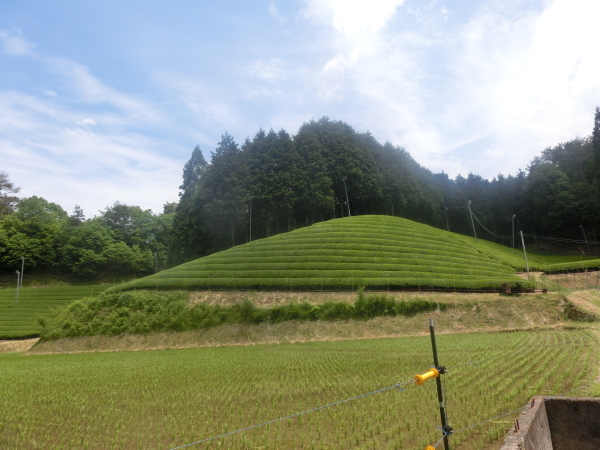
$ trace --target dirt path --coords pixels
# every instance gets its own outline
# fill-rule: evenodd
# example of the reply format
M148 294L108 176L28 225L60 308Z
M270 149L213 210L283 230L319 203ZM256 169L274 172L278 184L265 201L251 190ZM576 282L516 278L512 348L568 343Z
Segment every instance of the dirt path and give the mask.
M580 308L597 316L600 318L600 306L596 306L600 303L600 291L594 290L586 290L582 291L575 291L568 295L567 299Z
M28 350L36 343L38 339L34 338L35 339L17 340L0 340L0 353L19 352L24 352Z

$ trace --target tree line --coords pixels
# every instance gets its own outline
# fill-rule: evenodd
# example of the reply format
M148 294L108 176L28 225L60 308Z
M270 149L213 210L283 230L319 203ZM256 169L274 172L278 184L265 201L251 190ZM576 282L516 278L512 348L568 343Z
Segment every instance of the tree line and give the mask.
M80 277L119 277L136 273L147 274L165 266L168 248L167 244L172 222L173 213L168 211L174 205L166 205L164 214L154 215L152 211L118 203L101 211L99 216L86 220L81 208L77 205L70 216L61 206L36 196L11 202L0 201L4 208L0 220L0 272L13 272L21 267L21 258L25 258L27 272L50 273ZM0 191L0 198L8 195Z
M418 164L405 149L386 142L382 145L369 133L360 133L344 122L324 118L305 123L294 136L285 131L260 131L239 145L229 133L224 133L208 164L198 146L184 167L179 202L166 204L162 214L117 202L87 221L78 206L70 216L60 206L38 197L18 199L18 190L8 179L8 175L0 172L0 271L14 271L23 255L30 265L40 270L83 275L122 273L149 273L241 244L323 221L350 215L379 214L398 216L463 234L474 234L468 206L487 229L496 235L510 236L513 226L529 234L582 240L582 231L595 241L600 233L594 226L600 223L600 109L596 107L594 127L591 136L575 139L543 150L525 169L507 176L500 174L490 181L472 173L451 178L444 172L434 173ZM479 237L510 245L510 240L494 238L475 223Z
M523 170L508 176L500 174L490 181L472 173L452 179L444 172L434 173L418 164L405 149L387 143L381 144L369 133L359 133L346 123L325 118L305 123L294 137L283 130L276 132L259 130L255 136L239 146L229 134L224 133L208 165L197 146L184 168L180 198L174 218L170 262L178 263L253 240L333 218L365 214L382 214L398 216L463 234L474 235L468 205L487 229L497 235L507 237L521 229L530 234L582 240L582 229L597 241L595 224L600 224L600 109L596 108L593 135L572 140L546 149ZM481 237L512 246L509 238L499 239L486 232L475 222Z

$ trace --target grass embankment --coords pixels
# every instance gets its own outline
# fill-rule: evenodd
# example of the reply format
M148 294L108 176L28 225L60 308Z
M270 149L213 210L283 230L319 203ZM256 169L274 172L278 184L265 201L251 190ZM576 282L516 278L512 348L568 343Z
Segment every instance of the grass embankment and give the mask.
M525 267L522 251L505 247L491 242L445 231L405 219L386 216L358 216L322 222L308 227L241 245L117 287L113 290L125 290L137 288L207 290L237 289L244 290L356 290L357 286L376 289L426 289L440 288L452 290L461 289L498 289L502 283L527 283L515 276L515 271ZM531 270L560 270L600 266L600 259L590 257L531 254L529 260Z
M337 340L419 335L427 331L426 317L435 317L439 333L526 329L557 327L570 322L566 312L575 314L575 310L567 309L563 297L556 294L516 296L503 296L495 294L413 294L401 293L360 295L345 293L333 294L245 293L216 293L213 299L210 293L165 292L161 293L138 291L107 295L93 299L84 299L67 306L45 332L43 340L31 350L36 353L128 350L209 346Z
M192 303L188 301L189 293L181 291L162 292L148 291L124 292L77 300L61 308L41 333L41 341L54 339L101 335L112 336L124 334L146 334L158 332L176 332L206 329L233 323L259 324L264 322L275 323L298 321L366 320L382 316L413 316L418 313L436 310L446 310L446 304L415 298L407 300L397 300L393 297L385 294L376 294L367 296L360 290L354 303L329 301L316 305L307 302L299 303L289 303L267 307L257 307L248 299L230 306L212 306L205 303Z
M0 289L0 339L20 339L32 336L39 336L41 329L37 318L47 319L51 314L51 309L63 306L77 299L99 295L107 286L56 286L54 287L25 287L19 290L18 306L16 303L16 289Z
M431 368L430 337L421 337L257 346L89 354L24 356L16 354L0 354L0 447L15 448L162 449L171 448L394 385ZM438 335L440 362L451 370L444 376L447 409L452 427L457 430L526 405L531 396L558 394L589 383L598 375L598 340L587 330L548 330L529 332ZM434 381L421 386L407 385L311 413L205 443L200 448L378 448L383 449L420 448L437 443L440 437L439 412ZM501 440L519 412L452 435L452 445L458 450L478 449ZM600 394L599 389L577 391L577 395ZM425 318L421 316L421 329L427 329Z

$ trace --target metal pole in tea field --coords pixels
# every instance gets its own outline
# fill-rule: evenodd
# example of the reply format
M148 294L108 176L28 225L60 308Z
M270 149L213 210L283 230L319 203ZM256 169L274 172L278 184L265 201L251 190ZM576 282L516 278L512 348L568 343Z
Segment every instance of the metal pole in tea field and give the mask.
M590 248L587 240L583 226L580 225L580 227L582 231L584 238L584 240L586 244L588 250L588 254L591 254Z
M524 258L526 263L526 267L528 279L529 282L530 280L529 268L526 251L522 230L520 230L520 234L522 246L524 254Z
M16 270L17 278L16 295L15 306L18 306L19 296L20 282L21 280L20 275L20 271L18 270Z
M23 278L24 272L24 262L25 260L23 256L22 258L22 266L20 280L20 287L22 287Z
M349 218L351 216L349 202L347 190L345 180L346 182L346 177L345 175L342 179L344 184L346 197L347 201L348 214Z
M514 220L516 216L517 215L513 215L512 218L512 247L514 250Z
M443 393L442 383L439 376L436 379L437 390L440 412L442 426L442 430L444 433L444 446L445 450L450 450L448 436L452 433L452 429L448 426ZM436 343L434 321L430 317L429 321L429 325L431 338L434 363L435 368L442 374L445 373L446 368L440 367L437 352L437 347Z
M471 201L469 199L468 204L468 208L470 215L471 220L474 234L474 236L477 242L477 238L475 229L474 224L473 217L470 206L471 205Z

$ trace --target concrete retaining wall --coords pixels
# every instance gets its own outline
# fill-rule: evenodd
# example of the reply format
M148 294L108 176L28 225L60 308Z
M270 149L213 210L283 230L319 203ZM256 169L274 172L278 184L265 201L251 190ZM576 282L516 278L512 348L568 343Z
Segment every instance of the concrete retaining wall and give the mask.
M533 406L525 409L518 418L518 430L511 429L506 438L505 443L501 450L600 450L600 398L556 397L547 397L541 396L532 398Z

